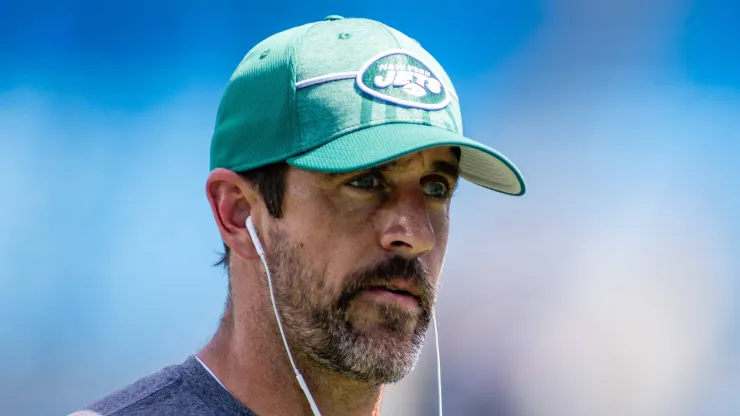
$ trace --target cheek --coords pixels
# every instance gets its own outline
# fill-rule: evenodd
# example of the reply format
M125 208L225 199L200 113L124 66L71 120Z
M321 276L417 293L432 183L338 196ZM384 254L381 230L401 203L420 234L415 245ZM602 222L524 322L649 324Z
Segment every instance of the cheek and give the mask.
M443 260L446 252L449 233L449 211L446 209L441 211L430 216L430 222L434 230L435 236L435 246L427 255L429 264L434 275L438 277L441 270Z
M369 250L375 239L375 234L369 220L370 215L357 209L345 210L337 202L323 196L315 194L301 201L296 201L297 206L287 213L280 226L290 238L296 254L301 257L301 263L310 268L312 279L321 279L321 282L306 283L317 290L330 293L336 293L342 290L345 277L356 270L357 266L366 262L365 256L373 251Z
M449 212L449 205L446 205L445 207L436 218L436 222L435 226L439 228L440 234L444 236L445 243L449 232L449 225L450 221Z
M314 260L323 262L333 259L340 259L348 257L353 260L354 255L366 248L373 240L375 235L367 216L360 217L344 211L337 210L333 204L321 204L311 203L307 204L300 215L295 217L286 225L290 228L289 233L294 236L295 240L303 245L303 251Z

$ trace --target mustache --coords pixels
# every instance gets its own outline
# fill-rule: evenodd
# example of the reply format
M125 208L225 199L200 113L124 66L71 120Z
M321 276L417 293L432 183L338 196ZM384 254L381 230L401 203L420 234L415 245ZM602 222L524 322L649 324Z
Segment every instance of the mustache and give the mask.
M424 305L428 305L430 302L429 298L433 295L434 291L430 273L418 258L412 259L401 256L394 256L388 260L374 266L352 273L348 278L346 282L345 287L339 299L340 307L343 310L347 308L349 302L363 290L376 286L390 284L393 280L402 279L416 286L420 289L420 302Z

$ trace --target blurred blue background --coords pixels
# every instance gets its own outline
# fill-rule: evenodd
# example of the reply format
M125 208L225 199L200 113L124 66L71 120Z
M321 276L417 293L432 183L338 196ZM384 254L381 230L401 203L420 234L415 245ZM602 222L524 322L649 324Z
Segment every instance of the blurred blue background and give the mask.
M703 0L586 0L414 2L239 2L235 1L121 2L11 0L0 3L0 415L63 415L162 366L178 362L204 345L215 330L225 297L225 276L213 265L222 246L205 196L209 143L220 95L232 71L252 45L275 32L333 14L378 19L415 38L445 66L461 98L466 134L502 151L523 169L530 191L522 198L508 198L464 183L453 205L451 236L438 314L447 415L566 416L740 415L740 184L740 2ZM436 413L434 345L429 341L415 373L388 389L384 414L427 415Z

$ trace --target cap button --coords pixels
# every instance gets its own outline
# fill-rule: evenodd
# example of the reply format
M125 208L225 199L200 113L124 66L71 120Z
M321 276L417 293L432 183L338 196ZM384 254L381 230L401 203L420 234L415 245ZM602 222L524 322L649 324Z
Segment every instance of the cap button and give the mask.
M331 21L340 20L344 19L344 17L337 15L331 15L329 16L328 16L323 20L327 21Z

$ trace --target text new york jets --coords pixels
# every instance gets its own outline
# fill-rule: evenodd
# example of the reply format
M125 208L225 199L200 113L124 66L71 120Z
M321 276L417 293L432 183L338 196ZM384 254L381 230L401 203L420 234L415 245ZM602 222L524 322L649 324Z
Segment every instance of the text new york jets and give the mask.
M369 60L362 68L357 77L357 83L361 90L370 95L393 104L430 110L440 110L448 105L450 96L443 83L435 73L418 57L406 51L400 50L391 50L378 55Z

